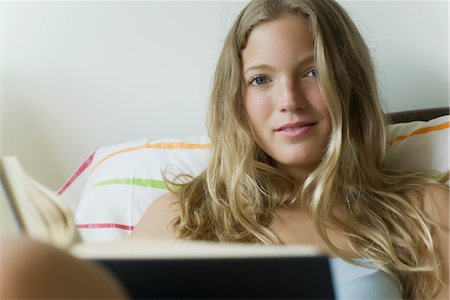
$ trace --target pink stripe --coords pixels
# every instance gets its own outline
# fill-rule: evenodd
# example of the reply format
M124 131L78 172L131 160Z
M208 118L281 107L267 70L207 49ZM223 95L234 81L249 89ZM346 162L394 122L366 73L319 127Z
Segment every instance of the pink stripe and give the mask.
M134 226L128 225L119 224L111 223L92 223L90 224L77 224L77 227L83 229L96 229L111 228L115 228L119 229L128 230L132 231L134 228Z
M60 195L82 174L91 164L94 158L96 151L94 151L88 158L79 168L72 176L62 187L57 193L59 195Z

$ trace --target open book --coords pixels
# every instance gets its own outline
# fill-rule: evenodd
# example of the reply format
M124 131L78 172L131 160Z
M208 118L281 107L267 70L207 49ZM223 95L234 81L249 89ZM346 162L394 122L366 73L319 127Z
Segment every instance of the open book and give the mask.
M1 210L0 221L2 234L23 234L33 239L39 240L67 250L78 256L88 258L92 257L111 258L140 258L153 257L157 258L186 257L200 258L205 257L211 258L216 257L250 257L273 256L312 256L320 254L315 248L308 246L263 246L255 244L221 244L208 242L148 240L130 239L114 242L82 244L74 220L72 211L62 198L46 187L37 182L24 171L16 157L10 156L0 159L0 204Z
M307 246L267 246L252 244L228 244L208 242L128 239L115 242L85 244L81 242L71 210L60 196L31 178L23 169L15 157L0 158L0 216L1 234L25 235L31 238L51 244L65 250L82 259L93 260L110 270L122 283L132 298L182 299L214 299L218 298L259 299L331 299L334 295L328 258L319 255L315 248Z
M80 241L70 208L52 191L39 183L29 176L22 168L16 157L10 156L0 159L0 222L1 234L23 234L33 239L49 243L61 248L68 248Z

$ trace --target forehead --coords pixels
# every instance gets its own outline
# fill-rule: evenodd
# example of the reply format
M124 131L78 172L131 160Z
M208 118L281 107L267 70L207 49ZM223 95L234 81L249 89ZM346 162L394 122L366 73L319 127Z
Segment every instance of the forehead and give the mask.
M262 23L255 27L251 32L248 38L246 47L242 52L243 65L254 63L263 63L259 61L263 59L265 64L269 61L274 61L278 58L311 55L314 50L314 45L313 38L308 21L303 17L292 14L285 14L274 20Z

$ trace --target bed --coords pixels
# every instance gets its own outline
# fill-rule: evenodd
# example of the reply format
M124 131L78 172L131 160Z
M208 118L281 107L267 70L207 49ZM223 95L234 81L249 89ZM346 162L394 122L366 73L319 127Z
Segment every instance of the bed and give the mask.
M89 243L119 240L127 237L132 231L146 209L154 199L167 192L162 179L162 172L169 174L187 173L193 175L199 174L206 166L209 153L209 140L205 135L180 139L169 138L158 140L143 139L99 147L80 166L59 192L67 200L74 211L76 223L83 241ZM390 113L387 117L389 121L388 130L388 144L385 165L390 168L414 170L435 170L437 175L448 180L449 160L449 144L450 120L448 107ZM220 281L214 284L208 283L209 287L216 285L217 289L205 294L198 294L198 278L217 278L217 268L229 268L219 264L215 271L184 266L186 272L191 272L186 282L186 275L177 281L172 280L181 266L169 263L169 265L159 264L155 265L148 261L125 261L99 261L112 271L127 287L134 298L138 298L156 295L160 298L181 298L194 295L198 298L221 294L223 287ZM328 270L314 267L312 274L330 278ZM315 266L326 266L326 257L321 257L321 263L314 261ZM326 291L323 287L307 284L315 287L315 291ZM325 294L308 294L308 299L318 295ZM158 284L149 285L149 278ZM230 299L239 294L230 293ZM270 291L274 292L273 285L266 283L271 287ZM255 287L251 292L261 290ZM149 268L158 272L148 272ZM330 291L330 283L328 279L328 291ZM215 276L206 275L214 272ZM277 294L272 293L275 299ZM206 264L211 268L212 264Z
M108 241L126 238L132 231L146 209L154 199L167 192L162 179L162 172L174 175L182 172L194 175L198 174L206 167L209 151L209 139L205 135L187 138L168 138L155 141L147 138L99 147L87 158L64 185L59 192L69 203L75 214L75 220L83 240L87 242ZM390 113L387 117L391 123L388 127L388 147L385 162L387 167L400 169L417 170L433 169L443 176L448 175L449 165L449 153L448 148L450 120L448 107L437 108Z

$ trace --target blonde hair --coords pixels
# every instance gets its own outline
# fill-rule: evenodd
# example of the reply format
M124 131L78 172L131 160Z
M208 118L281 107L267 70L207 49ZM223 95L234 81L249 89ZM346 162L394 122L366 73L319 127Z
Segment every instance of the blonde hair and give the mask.
M323 240L336 255L351 262L352 255L333 245L327 234L325 221L338 226L348 239L351 249L361 257L370 260L398 281L406 298L428 298L437 290L439 274L438 267L439 260L435 236L438 226L423 212L422 205L425 185L434 183L423 176L402 173L384 168L383 164L386 146L385 117L380 105L372 61L366 44L348 15L334 0L253 0L238 16L227 37L216 69L208 116L208 127L212 145L209 164L203 173L184 184L178 184L176 191L180 200L181 214L174 223L178 238L185 239L267 243L281 243L280 238L269 227L273 220L275 208L288 207L299 201L306 203L317 230ZM244 86L241 55L251 31L261 23L275 20L287 12L306 18L310 25L315 47L315 61L319 74L319 84L331 115L332 129L328 146L319 167L310 174L300 189L289 176L272 166L272 160L255 142L242 98ZM332 207L340 207L339 215Z

